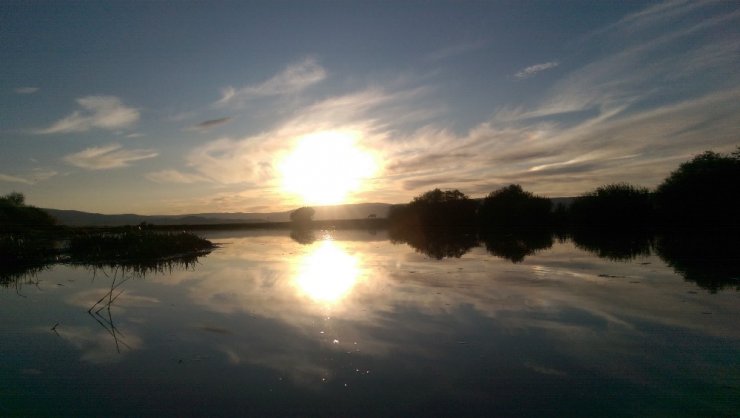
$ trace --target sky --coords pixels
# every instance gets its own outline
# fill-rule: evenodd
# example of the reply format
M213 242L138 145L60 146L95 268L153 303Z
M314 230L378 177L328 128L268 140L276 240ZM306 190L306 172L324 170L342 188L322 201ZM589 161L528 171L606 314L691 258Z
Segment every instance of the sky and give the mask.
M515 182L535 194L551 197L580 195L601 185L622 182L653 188L681 163L704 151L732 152L740 145L740 3L733 1L617 1L244 1L174 2L3 1L0 12L0 194L21 191L30 205L104 213L175 214L211 212L269 212L316 204L368 202L403 203L433 188L456 188L474 198Z

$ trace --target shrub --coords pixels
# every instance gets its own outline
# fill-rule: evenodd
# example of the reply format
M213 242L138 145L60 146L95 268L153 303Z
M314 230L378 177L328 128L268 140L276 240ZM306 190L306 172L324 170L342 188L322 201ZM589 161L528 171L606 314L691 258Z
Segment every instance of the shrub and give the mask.
M693 226L700 227L713 226L724 227L729 226L740 227L740 200L737 195L738 187L740 183L740 147L733 154L725 155L709 151L695 157L691 160L683 163L664 180L656 190L655 197L657 209L664 223L675 226Z
M479 220L481 225L489 227L516 227L545 226L551 224L551 212L552 204L550 199L536 196L529 192L524 191L518 184L513 184L495 191L484 198L479 210Z
M24 195L14 192L0 197L0 232L22 232L31 230L48 229L52 227L56 224L56 220L46 212L33 206L26 205Z
M624 183L618 183L599 187L593 191L576 198L571 205L569 210L571 222L577 227L590 227L595 226L617 228L631 228L648 226L655 219L649 189Z

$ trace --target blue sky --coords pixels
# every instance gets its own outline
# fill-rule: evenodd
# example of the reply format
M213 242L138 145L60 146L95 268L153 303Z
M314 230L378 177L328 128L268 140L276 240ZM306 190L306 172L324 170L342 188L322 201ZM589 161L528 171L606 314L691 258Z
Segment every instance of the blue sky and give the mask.
M282 188L281 163L302 138L328 132L347 133L378 165L347 197L346 202L405 202L431 188L457 188L476 198L513 182L544 196L577 195L604 184L623 181L653 188L681 162L704 150L733 151L740 143L740 5L736 2L669 1L665 2L498 2L57 2L9 2L0 7L0 187L0 192L21 191L36 206L113 213L135 212L144 214L286 210L304 204L301 196Z

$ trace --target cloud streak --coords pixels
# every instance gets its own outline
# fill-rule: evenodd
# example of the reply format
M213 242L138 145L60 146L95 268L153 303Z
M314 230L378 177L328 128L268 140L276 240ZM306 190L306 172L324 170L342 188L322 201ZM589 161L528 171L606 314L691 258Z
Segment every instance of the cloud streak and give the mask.
M516 73L515 77L519 79L525 79L533 76L544 71L558 67L559 63L555 61L554 61L533 65L525 68Z
M426 59L431 62L442 61L479 50L485 47L488 43L481 41L476 42L461 43L442 48L434 51L426 55Z
M76 153L65 156L63 160L69 164L87 170L104 170L128 167L133 162L141 160L153 158L158 156L158 152L148 149L138 149L126 150L119 144L113 144L88 148Z
M197 124L186 129L188 130L193 131L204 131L216 127L224 125L228 123L232 120L232 117L222 117L224 118L213 119L204 121Z
M327 75L326 70L313 58L307 58L300 62L292 64L279 73L267 80L261 83L247 86L240 88L228 87L222 90L222 96L215 104L218 106L229 104L239 104L255 98L264 97L278 96L296 93L324 80Z
M55 122L48 127L36 130L35 133L42 134L53 134L77 132L84 132L93 129L115 130L128 127L133 125L139 120L140 114L137 109L124 105L119 98L112 96L87 96L77 99L76 101L81 109L75 111L71 114Z
M33 94L41 90L37 87L20 87L15 89L14 88L15 93L23 95L28 95Z
M221 137L195 147L185 157L186 170L167 170L149 175L149 179L165 183L188 183L206 179L216 185L229 186L229 192L218 191L209 202L220 202L231 211L259 204L277 210L296 205L281 192L276 163L287 154L300 136L327 130L343 130L357 134L359 144L381 162L380 173L353 196L351 201L405 202L433 187L456 187L477 198L507 184L518 183L532 192L551 197L577 195L604 184L624 181L653 188L682 162L705 150L732 151L737 145L737 133L740 129L740 74L737 70L740 39L720 36L740 17L739 13L716 13L681 1L653 8L621 20L584 40L582 47L600 51L577 67L573 64L552 75L559 78L532 104L496 110L491 117L463 130L454 129L428 107L439 108L430 87L369 88L320 100L283 114L285 119L259 133L242 137ZM517 78L531 77L558 66L554 61L523 68ZM231 192L241 186L244 191Z
M0 182L4 182L19 183L29 185L33 185L39 182L47 180L59 174L53 170L37 168L38 169L33 169L30 173L23 175L11 175L0 173Z
M167 183L190 184L198 182L206 182L211 180L203 176L195 174L186 173L176 170L170 169L168 170L164 170L148 173L146 178L157 183Z

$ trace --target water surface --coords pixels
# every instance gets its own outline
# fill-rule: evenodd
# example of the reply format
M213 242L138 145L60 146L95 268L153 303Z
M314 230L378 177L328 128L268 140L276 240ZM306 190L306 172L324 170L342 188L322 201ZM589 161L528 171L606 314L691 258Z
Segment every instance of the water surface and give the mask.
M511 415L625 416L674 415L730 416L740 411L740 293L735 285L710 290L686 278L649 251L638 251L620 262L599 257L570 241L556 241L506 258L508 244L466 245L463 250L426 252L389 240L384 232L351 231L317 232L308 237L281 231L215 232L206 237L223 246L193 265L178 265L141 275L126 269L58 265L10 283L0 290L0 415L134 416L182 415L420 416Z

